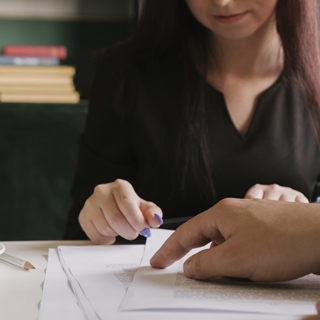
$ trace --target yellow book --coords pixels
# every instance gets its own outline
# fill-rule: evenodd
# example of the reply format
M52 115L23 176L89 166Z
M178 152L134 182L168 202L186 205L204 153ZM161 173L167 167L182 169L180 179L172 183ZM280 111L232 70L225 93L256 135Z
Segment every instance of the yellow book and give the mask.
M32 91L39 91L54 90L54 91L58 90L62 90L70 92L71 91L75 91L75 88L73 82L67 83L68 84L62 83L29 83L31 82L21 84L17 82L13 82L9 83L0 83L0 92L20 92L23 88L23 90Z
M72 66L20 66L4 65L0 65L0 75L8 75L6 74L15 75L41 75L62 76L66 76L73 77L75 74L75 68Z
M42 93L0 93L0 101L3 102L29 103L78 103L80 99L79 94L78 92L75 92L71 93L60 94L50 93L46 93L48 94Z
M47 86L49 85L38 86L32 85L28 86L24 85L23 87L15 85L11 86L6 86L0 85L0 93L4 94L58 94L63 94L74 93L75 89L73 85L55 86Z
M41 86L46 85L68 85L73 84L73 80L72 77L61 75L54 75L56 76L37 74L33 75L29 74L24 75L20 74L1 74L0 72L0 86L3 84L14 84L22 86L26 85L28 86L36 84Z

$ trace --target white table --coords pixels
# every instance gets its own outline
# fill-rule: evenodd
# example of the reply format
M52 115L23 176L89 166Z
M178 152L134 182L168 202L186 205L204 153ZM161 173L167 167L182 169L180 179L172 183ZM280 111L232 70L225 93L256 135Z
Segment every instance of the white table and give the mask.
M18 267L12 265L0 260L0 320L37 320L39 315L40 306L47 264L48 252L49 248L56 248L61 245L68 246L73 245L91 245L91 241L21 241L17 242L3 242L6 247L6 252L24 260L28 261L34 265L36 269L27 271Z
M34 265L36 269L27 271L18 267L12 265L0 260L0 318L6 320L34 320L38 319L39 310L42 294L43 285L45 277L45 273L47 265L48 251L49 248L55 248L60 245L87 245L92 243L89 241L21 241L17 242L2 242L5 244L7 253L30 262Z

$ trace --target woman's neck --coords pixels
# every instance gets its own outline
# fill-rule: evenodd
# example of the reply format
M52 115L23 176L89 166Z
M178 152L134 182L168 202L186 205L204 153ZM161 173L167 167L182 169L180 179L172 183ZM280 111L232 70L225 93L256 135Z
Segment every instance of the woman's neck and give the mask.
M223 77L230 76L250 78L270 76L281 73L283 68L283 55L281 43L279 36L276 30L275 26L267 26L249 38L239 40L221 39L214 38L213 50L214 54L212 61L212 69L214 73L218 72Z
M249 38L238 40L214 39L214 53L211 66L207 74L207 82L218 90L223 93L227 109L236 129L242 134L245 134L251 122L260 94L266 90L276 82L283 70L283 56L281 42L274 26L273 30L266 32L260 32Z

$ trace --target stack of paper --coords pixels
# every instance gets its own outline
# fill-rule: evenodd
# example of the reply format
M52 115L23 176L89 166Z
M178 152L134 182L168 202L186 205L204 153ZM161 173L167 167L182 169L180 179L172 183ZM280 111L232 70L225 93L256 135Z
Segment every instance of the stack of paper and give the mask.
M286 320L301 319L302 315L316 314L315 303L320 297L320 281L319 277L312 275L292 281L279 283L263 283L245 282L222 278L208 282L192 280L185 278L182 272L182 266L186 257L164 270L152 269L149 264L150 258L172 232L165 230L153 230L153 235L147 241L146 246L138 245L59 247L58 250L50 249L48 265L40 310L39 320L58 319L113 319L117 320L172 319L230 319L249 320L278 319Z

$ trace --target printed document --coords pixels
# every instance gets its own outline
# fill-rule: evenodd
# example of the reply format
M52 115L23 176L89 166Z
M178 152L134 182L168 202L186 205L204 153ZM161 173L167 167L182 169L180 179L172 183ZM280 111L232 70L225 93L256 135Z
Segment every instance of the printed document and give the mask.
M320 299L320 276L311 275L292 281L277 283L259 283L247 281L222 278L210 281L198 281L186 278L183 274L183 262L192 254L200 249L195 250L182 259L166 269L154 269L150 267L149 260L170 234L164 230L153 230L153 235L147 241L144 256L132 282L120 306L120 310L156 310L201 311L254 312L268 314L300 315L311 314L316 314L315 307L316 301Z
M208 282L201 282L185 278L182 272L183 259L166 269L152 269L149 264L149 259L163 243L172 232L167 230L152 230L152 236L147 241L147 245L77 246L60 246L58 250L50 249L48 264L40 310L39 320L68 319L87 319L91 320L100 319L129 320L174 320L178 319L191 320L197 318L203 320L215 319L226 320L269 320L271 315L273 320L294 320L301 319L301 315L316 314L315 303L320 297L320 277L311 275L294 281L275 284L246 282L223 278Z

